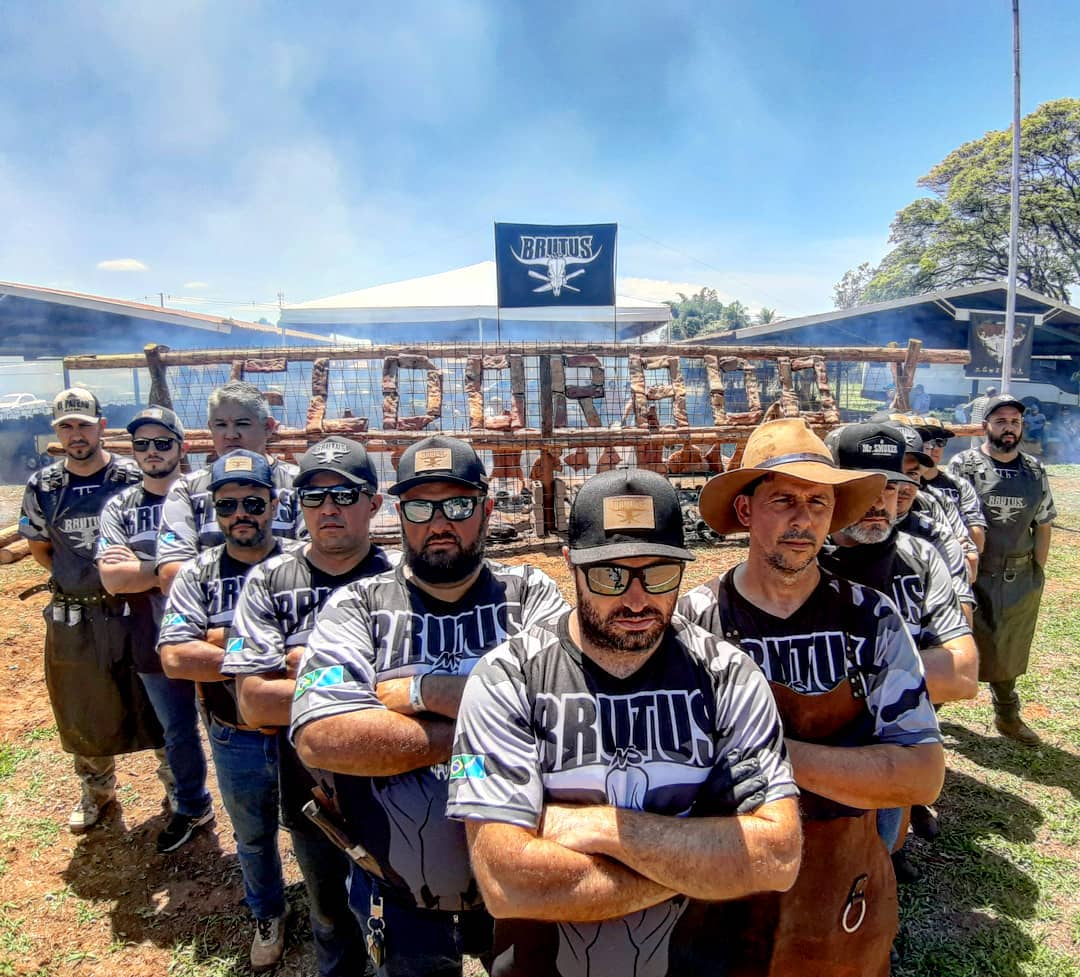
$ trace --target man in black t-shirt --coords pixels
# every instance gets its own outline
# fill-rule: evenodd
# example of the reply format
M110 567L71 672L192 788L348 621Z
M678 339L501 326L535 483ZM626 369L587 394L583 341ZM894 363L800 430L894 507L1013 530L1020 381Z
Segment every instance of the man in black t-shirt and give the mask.
M483 559L485 532L492 507L485 468L473 448L458 439L436 436L421 440L402 453L392 494L399 498L404 558L396 570L355 581L333 593L320 610L297 673L290 734L305 765L334 773L335 798L349 835L368 852L367 868L352 866L349 902L364 928L370 954L380 973L421 977L460 977L463 953L484 957L491 952L491 924L469 864L463 825L445 817L454 721L465 679L481 656L511 635L559 613L566 606L551 578L529 566L507 567Z
M333 591L351 582L390 570L397 560L369 541L370 522L381 506L376 473L362 444L334 435L311 447L300 459L294 486L311 541L256 566L245 581L232 626L232 637L222 667L223 674L235 676L241 713L250 725L279 727L279 774L282 823L291 833L293 848L307 888L319 977L358 977L368 966L362 932L348 905L349 859L301 812L317 783L297 758L287 736L297 666L321 607Z

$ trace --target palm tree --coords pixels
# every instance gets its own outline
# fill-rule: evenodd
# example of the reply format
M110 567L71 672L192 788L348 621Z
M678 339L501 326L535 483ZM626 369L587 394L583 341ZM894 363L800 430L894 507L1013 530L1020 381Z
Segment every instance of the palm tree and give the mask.
M776 310L763 306L756 315L756 324L761 325L770 324L776 320Z

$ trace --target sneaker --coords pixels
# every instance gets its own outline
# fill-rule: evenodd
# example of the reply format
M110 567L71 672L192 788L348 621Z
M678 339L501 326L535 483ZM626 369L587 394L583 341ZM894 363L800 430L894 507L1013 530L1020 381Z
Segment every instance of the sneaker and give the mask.
M158 853L168 853L176 850L186 843L192 836L195 829L214 820L215 815L212 807L207 809L204 813L194 815L174 814L165 828L158 836L156 843L156 849Z
M252 969L257 972L271 968L278 963L283 954L284 946L284 928L285 916L256 920L256 929L250 952L250 962Z
M896 881L900 884L912 884L920 880L922 875L920 870L907 856L901 849L891 855Z
M97 801L84 794L80 801L76 803L69 816L68 825L70 832L77 835L87 832L94 825L100 821L104 811L112 801L112 796L101 801Z

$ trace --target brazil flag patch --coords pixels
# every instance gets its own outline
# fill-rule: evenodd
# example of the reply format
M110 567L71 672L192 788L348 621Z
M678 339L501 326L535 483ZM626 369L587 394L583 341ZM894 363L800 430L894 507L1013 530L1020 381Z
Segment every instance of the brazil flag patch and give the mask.
M486 779L485 759L484 755L466 754L456 754L451 757L449 778L453 780L458 779Z
M310 689L334 686L344 682L344 665L333 665L315 669L303 675L297 680L294 698L298 698Z

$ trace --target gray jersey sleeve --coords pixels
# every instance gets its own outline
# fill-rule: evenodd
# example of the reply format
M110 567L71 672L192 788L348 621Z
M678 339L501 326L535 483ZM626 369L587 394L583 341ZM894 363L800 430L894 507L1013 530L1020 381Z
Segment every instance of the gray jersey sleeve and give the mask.
M970 482L964 477L954 477L959 493L959 501L958 506L963 520L968 527L976 527L987 528L987 523L978 496Z
M1045 468L1043 468L1041 478L1042 497L1039 506L1034 515L1033 522L1037 525L1044 525L1050 523L1056 517L1057 513Z
M273 597L268 582L266 571L267 563L255 565L246 578L237 603L221 670L224 675L246 675L285 671L286 666L285 637L278 622Z
M526 564L524 568L526 582L525 593L522 602L522 620L521 629L526 630L547 620L555 618L564 612L568 607L553 579L538 569Z
M188 561L198 555L198 531L187 477L180 477L170 487L163 506L157 544L157 568L169 563Z
M205 640L209 627L209 616L203 601L197 565L192 561L181 566L170 590L158 637L158 650L167 645L180 644L195 640Z
M335 590L321 610L298 669L291 717L290 738L295 737L297 730L312 720L363 709L385 709L375 692L374 644L371 631L371 616L364 591L354 584Z
M96 557L100 557L104 550L110 546L115 545L130 546L122 516L122 498L127 493L119 493L110 498L103 509L99 518L99 533L96 550Z
M49 537L47 530L45 515L40 506L36 490L37 486L38 475L34 475L29 481L24 491L19 526L20 535L29 540L49 542Z

